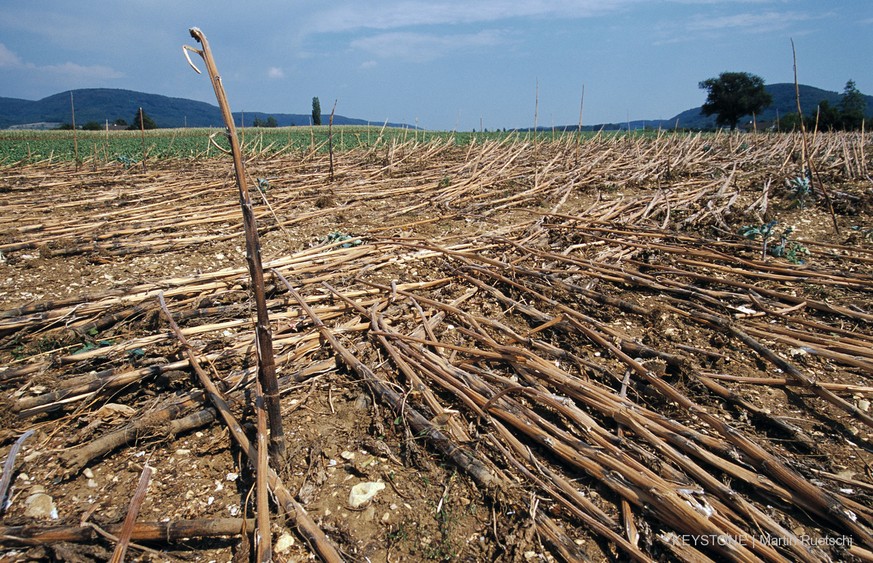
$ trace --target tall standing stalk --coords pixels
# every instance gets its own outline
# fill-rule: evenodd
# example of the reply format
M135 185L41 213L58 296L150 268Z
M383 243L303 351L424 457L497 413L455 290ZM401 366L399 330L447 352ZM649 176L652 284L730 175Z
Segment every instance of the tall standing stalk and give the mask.
M792 38L791 45L792 49L796 106L798 111L801 133L802 162L801 169L805 166L809 173L809 180L812 181L814 177L818 182L821 191L825 198L833 224L835 233L839 236L840 232L838 222L833 207L832 201L829 193L813 165L807 139L807 134L803 118L800 100L799 85L797 75L797 62L795 46Z
M329 121L328 131L329 151L329 181L333 183L334 177L334 161L333 140L333 136L332 129L337 101L336 99L330 114Z
M77 132L75 118L75 110L73 92L70 90L71 112L72 128L73 132L74 148L75 161L77 171L79 168L80 162L78 148L77 136Z
M144 123L143 110L141 106L139 109L139 117L141 138L142 154L142 163L143 173L147 172L146 165L146 151L145 142Z
M268 313L265 296L263 269L257 227L247 184L240 146L229 104L206 37L199 28L194 27L189 30L192 37L203 47L199 50L186 46L186 51L193 51L203 58L220 108L224 119L231 148L243 217L246 243L246 258L251 279L257 314L256 330L258 362L258 377L263 393L270 429L270 450L283 462L286 450L281 415L279 390L275 367Z
M578 167L579 161L579 153L581 141L582 133L583 118L584 100L584 83L582 86L582 91L580 101L580 106L578 126L577 132L576 143L576 149L575 162Z

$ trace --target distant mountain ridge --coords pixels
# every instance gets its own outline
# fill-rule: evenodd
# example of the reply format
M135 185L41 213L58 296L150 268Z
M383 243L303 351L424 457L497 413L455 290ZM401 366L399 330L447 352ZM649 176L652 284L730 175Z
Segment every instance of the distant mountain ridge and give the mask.
M76 113L76 123L80 125L92 121L99 123L112 122L120 118L131 123L139 106L160 128L222 126L223 122L219 108L209 103L121 89L94 88L72 90ZM69 123L71 119L70 90L35 101L14 98L0 97L0 128L39 123ZM583 126L585 130L617 130L651 128L711 129L715 127L715 116L701 115L701 106L681 112L668 120L640 120ZM775 121L777 117L796 112L795 87L790 82L764 86L774 99L771 105L755 117L759 123ZM275 118L278 126L305 126L310 124L310 115L255 112L234 112L235 123L252 124L256 118L264 121L269 117ZM826 101L834 107L838 104L842 94L805 85L799 85L801 104L804 115L813 116L820 101ZM334 123L338 125L353 125L382 124L382 122L334 115ZM873 96L865 95L868 116L873 115ZM560 130L576 130L577 124L555 127ZM413 127L403 123L387 123L394 127ZM327 124L329 116L323 114L322 123ZM745 116L740 123L751 121L751 116Z
M790 83L765 84L765 89L772 97L772 104L755 117L758 122L774 122L778 117L782 117L790 113L797 113L797 107L795 93L795 85ZM804 116L815 116L819 104L823 101L827 101L830 106L835 107L839 104L841 97L840 93L829 91L806 85L798 85L801 106ZM680 128L697 129L715 128L715 116L705 116L701 114L701 107L696 107L685 111L666 121L664 127L673 127L678 122ZM869 116L873 115L873 96L864 95L867 104L865 115ZM751 121L753 116L749 115L740 120L740 124Z
M209 103L121 89L96 88L72 90L77 126L92 121L102 124L107 121L111 123L120 118L131 124L139 107L162 128L224 126L219 108ZM0 97L0 128L7 128L11 126L38 123L71 123L70 90L35 101L12 98ZM244 116L245 124L251 125L256 118L264 120L271 116L275 118L278 126L301 126L310 124L310 114L294 114L251 112L234 112L235 123L239 124ZM381 121L371 121L334 115L334 125L364 125L370 124L383 125ZM322 115L322 124L328 124L329 115ZM389 123L389 126L405 127L405 124Z
M702 108L698 106L684 111L669 119L655 120L637 120L619 123L609 123L584 126L582 130L634 130L647 128L656 129L712 129L716 127L716 116L704 116L701 112ZM755 117L759 124L770 122L791 113L797 113L795 94L795 85L790 83L765 84L765 89L772 97L772 104ZM815 116L818 104L826 100L832 107L837 107L842 94L805 85L798 85L801 106L804 116ZM873 96L863 95L867 103L865 115L873 117ZM568 130L576 130L579 124L558 127L555 129ZM739 120L741 125L751 121L752 116L748 115Z

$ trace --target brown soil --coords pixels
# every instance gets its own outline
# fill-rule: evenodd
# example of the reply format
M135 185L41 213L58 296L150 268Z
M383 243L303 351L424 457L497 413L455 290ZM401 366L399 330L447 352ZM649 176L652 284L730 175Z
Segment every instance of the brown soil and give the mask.
M687 539L694 531L760 539L768 529L717 492L717 482L782 527L789 538L815 540L808 560L851 559L873 551L869 535L873 521L873 436L870 425L873 262L869 144L849 135L819 138L814 154L820 169L803 207L787 185L798 171L795 137L665 137L637 140L597 139L583 143L443 145L396 144L337 155L333 181L324 155L259 156L247 164L250 177L269 179L267 192L251 191L260 230L288 453L278 476L342 555L350 561L621 560L687 560L743 558L725 547ZM0 374L3 458L23 431L34 430L17 458L1 542L4 560L109 560L116 542L99 535L86 542L17 541L12 537L59 525L108 527L122 522L145 464L155 469L137 521L160 522L254 516L254 469L219 420L171 434L168 420L146 422L120 446L91 459L80 456L90 443L181 401L200 386L156 302L159 290L210 375L222 385L244 430L254 440L253 317L238 199L229 162L203 161L148 162L148 172L110 164L38 165L6 169L0 182ZM152 552L130 547L129 560L245 561L253 551L249 534L143 542ZM288 277L343 346L403 401L397 406L333 349L270 269ZM314 549L274 511L272 542L282 544L274 559L299 562L316 557ZM761 243L736 234L745 225L762 226L775 219L771 250L788 224L799 264L762 251ZM27 516L25 500L40 489L52 497L58 517ZM380 482L386 487L362 507L349 506L350 489L361 482ZM627 539L623 501L627 501L638 548L624 548L591 521ZM440 432L452 447L480 465L465 463L440 447L432 432ZM197 395L176 416L204 410L209 403ZM772 545L773 552L792 560L800 557L796 548ZM412 410L430 421L431 434L415 427ZM374 315L387 321L379 331L370 324ZM767 557L766 548L749 548L754 557ZM763 448L759 459L742 440ZM698 448L681 449L679 434ZM826 185L835 216L819 189Z

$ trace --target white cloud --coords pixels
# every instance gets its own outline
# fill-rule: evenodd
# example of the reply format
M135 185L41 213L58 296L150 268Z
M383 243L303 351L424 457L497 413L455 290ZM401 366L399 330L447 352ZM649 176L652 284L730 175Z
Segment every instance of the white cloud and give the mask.
M267 76L272 79L277 79L284 78L285 75L283 70L278 67L270 67L267 72Z
M67 78L88 79L109 79L122 77L123 73L102 65L94 65L86 66L71 62L48 65L38 65L24 61L4 45L0 43L0 68L25 69Z
M27 66L39 71L83 79L110 79L123 77L124 74L109 67L101 65L95 65L85 66L70 62L66 62L58 65L49 65L39 66L28 64Z
M407 32L392 32L379 34L352 41L351 48L364 51L378 57L417 62L423 62L433 60L458 51L467 51L481 47L489 47L506 43L505 34L495 30L486 30L475 34L457 35L443 35Z
M770 32L785 29L795 23L812 19L809 15L795 12L779 12L772 11L756 13L743 13L717 17L698 17L689 22L688 29L692 31L736 31L750 33Z
M22 61L18 56L7 48L4 44L0 43L0 68L9 67L19 67L23 65Z
M391 2L381 2L376 5L356 1L333 7L317 14L306 28L318 32L340 32L363 28L380 29L395 29L412 26L451 24L464 24L490 22L518 18L585 18L613 12L635 1L633 0L574 0L559 2L548 0L529 0L525 2L514 0L446 0L431 2L415 0L403 0Z
M367 69L376 67L379 64L374 60L368 60L361 63L360 68L363 69Z
M665 45L745 35L770 35L778 33L784 36L787 32L796 38L810 33L803 24L833 17L832 12L810 13L795 11L785 11L769 10L757 12L742 12L719 15L707 13L697 13L686 18L660 22L654 27L656 31L653 43L657 45ZM671 0L691 4L708 4L710 0ZM723 0L717 0L710 3L721 5L730 3ZM735 0L736 3L749 3L756 0Z

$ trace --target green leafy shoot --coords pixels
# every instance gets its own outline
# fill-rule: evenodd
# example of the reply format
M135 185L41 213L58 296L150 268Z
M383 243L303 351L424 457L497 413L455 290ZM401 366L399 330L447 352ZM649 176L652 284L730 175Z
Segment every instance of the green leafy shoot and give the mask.
M116 156L116 160L124 165L125 169L129 169L132 166L137 163L137 159L133 159L126 155L122 154Z
M809 256L810 252L804 245L789 239L794 230L792 226L785 227L779 235L774 234L774 229L778 223L774 220L765 224L754 226L750 225L741 227L738 232L742 236L750 240L756 240L760 238L762 242L762 252L761 259L765 260L767 253L778 258L784 258L794 264L804 264L804 257ZM770 246L770 240L778 236L779 242Z
M865 228L856 225L851 227L851 230L859 234L862 239L868 242L873 242L873 228Z
M359 238L351 237L353 236L338 231L329 233L322 241L322 244L328 244L338 242L344 242L344 244L340 245L343 248L349 248L363 244L363 241Z
M787 182L794 204L801 209L805 208L807 203L807 199L812 196L812 191L809 178L805 176L799 176Z
M793 231L793 227L789 226L779 235L780 239L779 243L770 247L770 254L776 257L783 257L793 264L801 264L805 263L804 257L810 256L810 251L804 246L796 241L789 240L789 237Z
M738 232L741 236L750 240L755 240L759 238L762 240L762 246L761 259L764 260L766 258L768 242L772 235L772 230L778 222L776 221L771 221L767 223L757 226L749 225L741 227Z

